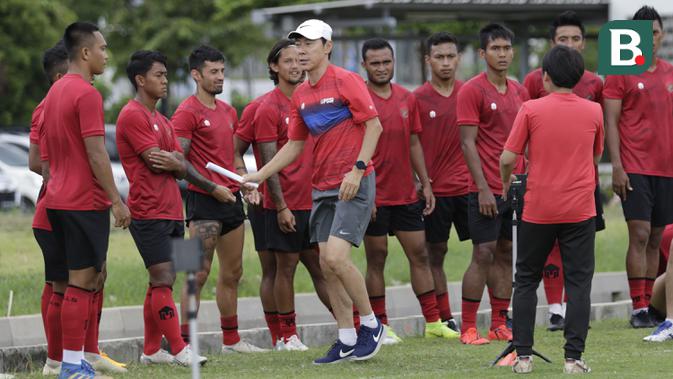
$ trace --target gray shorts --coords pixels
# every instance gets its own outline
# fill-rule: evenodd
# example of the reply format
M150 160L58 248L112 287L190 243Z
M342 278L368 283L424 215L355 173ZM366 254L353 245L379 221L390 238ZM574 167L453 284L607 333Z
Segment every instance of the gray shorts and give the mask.
M339 188L325 191L313 190L312 194L313 204L310 219L311 243L326 243L330 235L345 240L358 247L361 243L370 220L375 198L375 173L362 178L356 197L349 201L338 200Z

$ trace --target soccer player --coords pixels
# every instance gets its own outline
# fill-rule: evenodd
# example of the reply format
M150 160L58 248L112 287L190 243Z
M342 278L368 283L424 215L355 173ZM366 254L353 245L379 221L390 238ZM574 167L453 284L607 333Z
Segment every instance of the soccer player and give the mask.
M362 65L367 73L367 87L382 122L383 132L380 137L372 160L376 174L376 199L371 218L364 237L367 266L365 279L370 302L376 317L387 326L384 271L388 250L388 234L394 234L399 241L409 261L412 288L417 297L426 322L425 337L459 338L459 333L450 329L441 321L435 293L434 283L425 249L425 237L423 217L433 212L435 200L425 166L422 147L418 135L422 130L417 103L413 94L399 85L391 83L394 73L394 52L388 41L378 38L365 41L362 47ZM388 326L384 344L392 344L402 341ZM425 204L419 200L414 183L414 172L420 181Z
M473 245L472 259L464 275L462 285L462 311L461 340L464 344L479 345L487 343L491 340L511 340L511 331L506 325L506 317L511 295L512 208L511 203L503 199L503 189L499 177L498 158L511 129L515 117L522 103L529 98L525 88L518 83L507 78L507 72L513 58L512 42L514 35L510 30L500 24L489 24L480 30L480 55L485 61L487 70L465 83L458 94L457 107L457 123L461 128L461 145L471 176L469 187L468 214L470 234ZM486 282L488 284L491 303L491 327L487 339L481 337L476 328L476 315ZM521 172L523 165L521 160L514 171Z
M311 276L318 296L325 306L331 310L324 277L320 268L319 256L315 244L310 242L309 218L312 205L310 180L312 168L312 143L309 142L300 156L291 164L267 180L263 200L266 240L267 248L275 254L276 270L274 277L273 293L278 314L279 330L278 342L275 346L277 350L296 351L304 351L308 349L297 336L294 304L294 276L299 259L303 262ZM268 54L267 61L270 75L276 86L261 102L254 117L255 142L263 164L268 163L273 157L288 141L288 128L290 119L291 97L297 87L301 83L303 72L300 67L298 50L293 41L283 39L276 43Z
M673 225L667 225L664 230L660 247L660 251L659 274L653 286L653 291L650 303L648 307L648 313L652 321L659 325L650 335L643 338L644 341L653 342L663 342L673 339L673 298L673 267L673 263L669 266L669 260L671 243L673 239Z
M364 82L359 76L330 64L329 57L333 48L331 27L322 21L311 18L288 35L298 46L301 68L307 72L307 80L295 90L292 99L288 141L272 160L259 171L246 177L247 181L259 182L280 171L300 156L310 132L313 144L313 203L310 221L311 241L319 244L321 266L327 281L327 289L339 330L337 340L325 356L313 362L317 364L333 363L349 359L362 360L372 358L378 351L384 338L385 326L375 317L369 302L364 279L350 258L351 246L357 246L361 243L375 200L375 176L370 162L382 128ZM358 334L353 326L352 305L359 309L361 322Z
M44 204L44 192L46 183L48 179L47 162L42 162L40 144L40 135L44 120L43 116L44 100L38 104L33 113L31 120L29 155L29 164L31 171L43 176L43 183L37 202L32 225L34 236L42 252L45 265L45 284L41 298L41 311L47 343L47 357L43 370L43 375L58 375L60 371L62 355L61 308L68 280L68 270L64 255L60 254L49 222ZM68 69L68 56L63 41L59 41L56 45L44 52L43 59L43 69L51 85L65 75Z
M100 292L106 277L100 275L105 266L110 230L109 210L111 206L116 226L126 228L130 222L129 210L121 199L113 179L109 158L104 145L104 122L102 96L91 84L94 76L102 74L107 60L106 41L96 25L84 22L75 22L66 28L63 39L68 53L69 65L67 74L53 84L44 101L44 125L41 137L49 165L49 178L44 199L45 206L59 251L65 255L69 273L68 282L61 309L61 320L63 340L63 352L60 376L64 378L74 376L89 378L95 376L95 371L84 358L85 341L93 341L97 353L98 317L103 298Z
M208 46L201 46L192 51L189 57L189 67L196 86L196 93L182 102L172 117L172 121L187 163L186 178L189 182L186 203L186 219L191 238L201 238L205 254L203 270L197 274L197 302L200 301L200 293L209 275L215 250L219 261L219 269L216 287L216 299L220 314L223 334L222 353L238 352L250 353L267 351L240 339L237 318L237 291L242 272L242 255L244 236L244 219L243 204L239 189L246 191L246 187L240 188L238 183L205 169L206 163L212 162L231 171L238 167L244 166L243 162L234 162L233 134L238 121L235 108L215 98L222 90L224 79L224 57L220 51ZM181 326L183 338L188 339L187 309L188 299L185 285L182 295ZM246 195L253 203L257 192L249 191Z
M441 320L454 330L459 331L451 312L444 263L450 231L453 224L460 242L469 239L467 209L469 172L460 145L460 132L456 123L457 95L464 82L456 79L456 72L459 61L459 46L456 37L446 32L439 32L430 36L426 41L425 63L430 67L431 79L414 91L418 105L422 128L419 138L424 152L425 162L435 198L435 211L425 217L426 248L428 253Z
M191 364L191 350L181 337L177 310L172 297L172 287L175 281L175 273L171 259L171 249L172 238L183 238L184 234L182 203L180 192L175 178L184 178L186 170L182 160L181 150L171 123L156 108L156 103L167 95L168 86L166 57L158 51L136 51L131 57L126 69L127 76L136 90L136 96L123 107L117 119L116 140L121 161L130 183L128 203L132 217L130 231L150 277L144 304L144 348L140 360L143 364L162 363L176 363L186 366ZM166 337L173 355L161 349L162 336ZM205 364L206 358L201 357L200 362Z
M551 49L544 57L542 66L544 86L549 96L524 103L516 118L500 159L500 168L503 192L503 198L507 196L518 155L528 154L529 166L516 267L516 286L513 299L513 343L518 354L512 370L516 373L532 372L532 351L538 288L545 262L554 243L559 242L569 298L565 331L565 355L564 372L570 374L591 372L581 358L589 326L590 308L590 290L594 271L595 209L595 165L603 152L603 114L599 104L577 96L571 91L584 74L584 64L581 54L573 49L560 45Z
M663 26L660 16L654 8L644 6L635 13L634 20L651 20L653 27L653 58L651 66L643 73L638 75L607 75L603 91L607 144L613 169L612 176L613 190L620 198L629 233L629 242L626 259L626 268L633 308L630 324L634 329L654 326L647 313L647 309L658 267L659 247L664 227L673 222L673 164L673 100L673 66L656 56L663 39Z
M543 271L543 282L549 308L549 331L563 330L564 325L563 296L563 268L561 260L559 244L554 244ZM567 11L560 14L550 26L550 41L552 46L562 45L574 49L580 53L585 49L585 28L582 22L574 11ZM580 97L602 104L602 95L603 83L600 77L586 69L580 80L573 88L573 92ZM532 99L537 99L545 96L549 93L544 89L542 77L543 77L542 69L538 68L527 75L523 83ZM597 216L596 221L597 231L603 230L605 226L600 195L600 188L597 174L595 191Z

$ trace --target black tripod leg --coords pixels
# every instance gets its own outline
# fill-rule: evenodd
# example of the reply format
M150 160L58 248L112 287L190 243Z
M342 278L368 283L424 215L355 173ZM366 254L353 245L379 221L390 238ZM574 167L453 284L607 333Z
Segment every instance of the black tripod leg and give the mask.
M509 341L505 348L495 359L491 364L490 367L494 367L498 362L509 354L515 351L514 344L510 341Z
M553 363L548 358L538 352L534 350L532 352L533 355L540 357L540 358L548 363Z

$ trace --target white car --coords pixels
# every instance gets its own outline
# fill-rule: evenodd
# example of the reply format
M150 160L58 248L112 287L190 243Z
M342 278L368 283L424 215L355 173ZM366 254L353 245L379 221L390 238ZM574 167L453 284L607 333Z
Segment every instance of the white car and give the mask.
M36 203L42 183L42 177L29 170L28 165L28 152L12 144L4 142L0 142L0 170L14 182L19 198L19 204L23 207L29 209L34 207Z
M20 205L20 197L18 192L14 183L9 176L0 169L0 209L12 208L16 207Z

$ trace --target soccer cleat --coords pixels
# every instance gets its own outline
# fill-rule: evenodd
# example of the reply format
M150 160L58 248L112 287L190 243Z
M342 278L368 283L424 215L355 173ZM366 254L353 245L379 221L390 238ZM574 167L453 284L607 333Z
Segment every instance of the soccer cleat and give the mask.
M577 374L590 373L591 370L582 359L579 360L567 358L564 363L564 373L569 374Z
M100 374L98 374L91 364L87 361L86 360L82 360L81 362L81 366L91 374L96 379L112 379L112 377Z
M62 362L61 369L59 374L58 379L93 379L95 375L95 371L86 366L81 363L78 365L65 362Z
M140 358L140 363L145 365L158 364L169 364L174 362L174 356L162 349L161 349L154 353L150 355L142 354Z
M647 311L646 310L642 310L632 315L630 321L630 325L634 328L649 328L654 326L651 320Z
M518 356L514 362L511 370L515 373L524 374L533 372L533 364L531 356Z
M278 350L287 351L306 351L310 349L307 346L303 344L297 335L294 335L289 338L285 339L284 338L282 344L283 348Z
M643 338L644 341L651 342L664 342L669 340L673 340L673 322L666 320L655 329L652 334Z
M98 354L85 352L84 355L86 361L90 363L94 370L99 371L110 373L123 373L128 372L124 364L117 362L110 358L107 354L103 353Z
M440 337L446 339L456 339L460 338L460 333L454 331L444 324L439 320L435 322L426 323L425 330L425 337L427 338Z
M652 322L658 325L666 320L666 315L661 312L655 308L650 304L649 306L648 304L648 315L649 315Z
M502 367L510 367L514 365L516 361L517 355L518 354L514 351L505 356L497 362L497 366Z
M452 318L443 322L446 326L460 334L460 330L457 323L454 318Z
M550 324L547 329L549 331L556 331L563 330L565 325L565 322L564 317L558 314L551 314L550 320Z
M179 353L174 356L174 362L182 366L188 367L192 365L192 352L191 347L188 345L179 352ZM201 355L197 356L198 363L202 366L207 362L207 358Z
M245 341L241 340L233 345L223 345L221 351L223 354L236 353L258 353L267 352L270 350L266 349L260 348Z
M321 358L316 359L313 363L317 365L324 364L330 364L342 362L351 359L354 351L355 351L355 346L351 346L343 344L340 340L337 340L331 347L326 354L326 355Z
M61 368L61 362L53 360L49 358L47 358L44 366L42 371L42 375L45 376L55 375L59 375Z
M282 339L278 339L273 347L273 350L276 351L284 351L285 349L285 344L283 340Z
M385 333L383 344L386 345L393 345L402 342L402 340L394 331L390 326L386 326L386 335Z
M488 344L491 342L487 339L482 337L479 333L477 329L472 327L461 333L460 340L463 344L470 345L481 345Z
M510 341L512 340L512 331L503 324L493 329L489 330L488 338L489 340Z
M357 340L352 357L353 360L366 360L371 358L377 354L383 343L387 327L377 319L377 326L374 328L370 328L362 324L358 333Z

